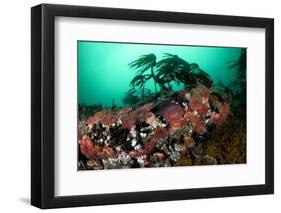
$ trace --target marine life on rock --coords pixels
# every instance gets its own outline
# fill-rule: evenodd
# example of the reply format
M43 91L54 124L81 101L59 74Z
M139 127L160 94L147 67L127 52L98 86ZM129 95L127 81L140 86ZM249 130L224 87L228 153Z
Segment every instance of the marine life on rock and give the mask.
M246 135L246 124L245 113L241 107L243 100L238 97L238 93L224 86L218 86L211 76L196 63L190 63L175 54L166 53L159 61L156 54L150 53L141 56L129 64L130 72L136 70L136 75L130 80L129 89L121 98L122 105L115 104L117 99L113 99L111 107L96 104L91 106L79 105L78 143L79 159L78 166L79 170L87 170L141 168L201 165L209 165L246 162ZM245 51L241 51L241 56L229 65L231 69L237 69L236 76L245 77L244 57ZM234 134L231 139L230 134ZM234 150L232 153L230 147Z
M226 120L228 116L230 109L230 107L228 103L224 103L219 112L214 114L212 117L212 121L217 125L222 125Z
M79 143L81 152L87 159L92 160L110 158L115 159L114 163L119 162L118 165L122 167L121 155L127 159L125 167L134 167L138 164L139 167L150 167L155 165L162 166L169 164L169 166L177 165L177 160L181 158L182 154L190 156L199 151L192 151L193 149L198 149L195 135L202 136L207 132L207 127L214 124L218 126L223 124L227 118L229 110L229 105L225 102L218 112L212 111L209 102L209 98L210 92L208 88L200 84L192 90L188 109L180 103L176 103L173 99L167 99L160 110L156 103L148 103L135 109L129 108L122 108L115 112L108 110L99 111L95 113L88 119L87 134L84 133ZM150 156L154 156L154 161L148 161L133 160L141 157L147 159ZM157 161L172 158L167 162L162 164ZM107 161L107 168L111 168L110 161ZM198 154L194 154L194 158L202 158ZM155 108L157 108L157 113L153 113ZM212 119L212 123L207 121ZM177 93L181 95L181 91ZM101 168L99 164L97 168ZM193 104L197 101L199 103Z

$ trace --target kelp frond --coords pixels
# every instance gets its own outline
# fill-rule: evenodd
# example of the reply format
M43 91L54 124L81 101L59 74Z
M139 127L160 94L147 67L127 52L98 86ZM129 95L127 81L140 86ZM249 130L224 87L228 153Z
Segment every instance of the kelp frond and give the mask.
M228 68L235 70L235 74L237 79L242 79L240 78L245 79L246 77L246 49L242 49L239 57L237 60L234 60L227 63L228 64Z
M131 69L137 69L140 74L142 74L149 69L155 66L156 64L156 56L153 54L146 54L148 55L143 55L141 56L136 60L128 64Z
M145 84L147 80L151 78L153 76L149 75L143 75L139 74L141 75L137 75L131 80L130 85L132 87L136 87L140 88L144 87Z
M157 64L157 77L167 82L171 81L172 80L178 80L177 77L178 76L182 74L184 73L182 72L188 72L189 63L182 59L176 55L171 54L167 53L164 53L164 59L160 60Z
M127 92L125 93L122 99L122 102L127 105L133 105L140 101L140 99L137 94L138 94L138 91L133 88L132 88Z

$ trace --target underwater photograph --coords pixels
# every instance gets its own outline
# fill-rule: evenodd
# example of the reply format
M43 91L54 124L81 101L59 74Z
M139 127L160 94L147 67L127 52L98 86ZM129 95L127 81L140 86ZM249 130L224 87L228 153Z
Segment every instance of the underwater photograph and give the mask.
M78 137L77 141L78 161L78 170L95 170L141 168L235 164L246 164L246 147L246 61L247 49L239 47L195 46L164 44L121 43L115 42L77 41L78 109Z

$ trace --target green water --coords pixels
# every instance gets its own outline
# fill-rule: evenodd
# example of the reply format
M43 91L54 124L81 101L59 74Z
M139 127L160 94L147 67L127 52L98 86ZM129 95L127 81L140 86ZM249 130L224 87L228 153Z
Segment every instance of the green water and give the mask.
M79 104L85 104L89 105L96 104L102 104L105 106L111 106L113 98L118 106L123 106L122 99L124 95L130 88L130 82L136 74L138 72L129 68L128 64L133 61L139 58L139 56L152 53L156 55L158 61L163 59L163 53L175 54L189 63L197 63L201 69L202 69L210 75L213 81L221 80L223 83L227 84L234 79L234 72L230 70L227 63L238 59L240 54L241 48L229 48L194 46L176 46L168 45L134 44L119 43L99 42L94 42L78 41L78 94ZM154 91L154 84L151 79L146 85L145 87Z

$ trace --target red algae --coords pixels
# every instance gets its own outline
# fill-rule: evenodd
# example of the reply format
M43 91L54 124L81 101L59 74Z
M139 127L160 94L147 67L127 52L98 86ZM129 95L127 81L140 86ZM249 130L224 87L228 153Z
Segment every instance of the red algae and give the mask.
M225 122L227 118L230 111L230 107L228 103L224 103L220 111L212 116L212 120L215 125L220 126Z
M157 140L154 138L152 138L146 142L143 149L138 150L129 152L129 156L135 158L133 157L137 157L141 156L146 155L152 152L152 151L155 147Z
M167 132L166 128L159 127L155 129L154 136L157 140L158 139L164 138L168 136L168 130Z
M91 117L88 120L88 125L90 128L95 124L99 123L99 122L103 124L103 125L107 127L112 124L112 123L116 121L116 115L112 115L114 114L109 110L103 110L105 111L100 111L96 113Z
M182 128L185 123L183 119L184 112L183 107L177 104L174 104L174 105L167 107L164 111L163 115L165 120L169 123L171 128L175 129L179 129Z
M108 110L109 111L105 111L104 114L103 119L102 117L101 122L104 126L108 127L109 126L116 121L117 117L116 116L112 114L112 112Z
M148 117L150 116L150 112L145 108L143 107L139 107L141 108L137 108L135 111L135 115L136 121L141 122L145 122Z
M122 123L122 128L129 129L131 129L135 124L135 120L129 117L125 119Z
M199 84L197 87L192 90L192 94L191 99L188 105L191 111L196 111L200 116L204 115L208 112L209 108L208 104L209 102L210 92L208 88L203 85Z
M113 152L112 148L106 146L102 147L100 147L100 145L93 143L91 139L87 136L85 136L79 141L81 153L89 159L94 160L96 159L113 158L117 156L117 153L114 153L114 150Z
M152 103L148 103L142 106L146 111L149 111L153 108L154 104Z
M170 120L170 124L171 128L177 130L175 129L179 129L183 127L185 123L183 119L182 118L178 119L180 118L176 119L174 119Z
M118 118L120 118L128 114L132 109L133 108L128 107L127 108L119 109L121 110L117 111L116 116Z
M96 156L98 152L97 150L97 146L96 148L93 143L89 137L90 136L83 136L81 140L79 141L81 153L89 159L94 159Z
M136 111L131 111L126 115L128 116L123 116L122 121L122 128L130 129L135 125L136 121Z
M208 112L209 108L208 108L207 104L203 104L202 101L197 101L199 100L192 99L189 104L189 108L193 111L195 111L200 115L204 115Z
M165 109L164 110L164 119L168 122L172 121L173 120L181 120L183 116L184 112L183 108L179 105L175 104L175 105L170 106Z
M210 92L208 88L205 86L201 84L200 83L197 87L192 90L192 96L196 97L200 97L206 99L207 101L210 95Z
M206 133L206 125L204 121L200 121L196 123L193 127L193 131L199 135L202 135Z
M90 128L95 124L96 124L101 121L104 116L104 111L100 111L96 113L92 116L88 118L88 125Z
M97 156L100 158L113 158L117 157L118 154L113 151L112 148L106 146L104 147L103 147L102 151L97 153Z

